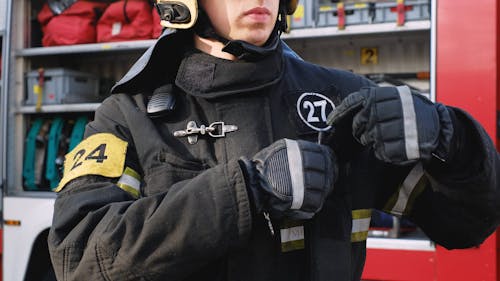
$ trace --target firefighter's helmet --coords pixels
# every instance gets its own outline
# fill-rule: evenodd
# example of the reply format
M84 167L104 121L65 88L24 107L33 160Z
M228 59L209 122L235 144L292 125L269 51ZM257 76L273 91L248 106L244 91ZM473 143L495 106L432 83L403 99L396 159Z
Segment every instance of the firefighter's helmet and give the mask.
M156 6L161 19L162 26L170 28L180 29L184 29L191 28L195 23L197 19L198 15L198 5L197 0L156 0ZM293 14L298 4L298 0L285 0L284 2L286 6L286 14Z

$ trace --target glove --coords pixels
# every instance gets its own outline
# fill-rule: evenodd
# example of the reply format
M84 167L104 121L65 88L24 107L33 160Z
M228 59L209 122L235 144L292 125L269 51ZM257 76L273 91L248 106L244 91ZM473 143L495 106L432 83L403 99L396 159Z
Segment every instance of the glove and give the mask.
M240 165L245 175L247 190L254 209L257 213L268 212L272 218L309 219L320 210L326 197L333 189L334 178L337 173L335 158L330 148L322 145L306 141L298 140L281 139L257 153L251 160L244 158L240 158Z
M345 98L342 102L327 118L327 123L333 127L346 127L345 121L352 124L352 136L336 134L335 138L354 137L360 144L372 147L376 157L385 162L400 165L410 164L421 160L425 162L431 159L433 155L442 160L446 160L450 149L453 132L453 125L448 111L444 105L432 102L418 93L414 93L406 86L399 87L381 87L363 88Z

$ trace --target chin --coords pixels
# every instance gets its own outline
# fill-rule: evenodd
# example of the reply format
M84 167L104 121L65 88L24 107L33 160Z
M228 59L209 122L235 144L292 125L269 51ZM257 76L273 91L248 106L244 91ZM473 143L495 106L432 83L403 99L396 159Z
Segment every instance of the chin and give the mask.
M252 44L257 46L261 46L265 44L268 39L270 35L269 33L265 33L258 36L247 36L246 40L245 41Z
M254 40L248 39L250 40L244 40L247 42L253 45L261 47L259 46L262 46L266 43L267 39L265 40Z
M240 40L244 41L253 45L260 46L264 45L270 36L271 32L272 32L273 28L266 27L262 26L258 26L252 25L254 26L246 26L246 28L241 28L238 33L228 35L231 40Z

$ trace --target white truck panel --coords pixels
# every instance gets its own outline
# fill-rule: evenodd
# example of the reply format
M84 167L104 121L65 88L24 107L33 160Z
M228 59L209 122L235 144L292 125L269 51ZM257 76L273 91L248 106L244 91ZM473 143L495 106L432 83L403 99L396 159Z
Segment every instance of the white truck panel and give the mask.
M6 30L6 19L8 18L7 15L7 0L0 0L0 33Z
M16 281L20 281L24 280L29 259L31 255L33 244L40 233L49 228L52 222L54 199L46 198L4 197L4 220L17 220L21 222L20 226L3 225L3 280Z

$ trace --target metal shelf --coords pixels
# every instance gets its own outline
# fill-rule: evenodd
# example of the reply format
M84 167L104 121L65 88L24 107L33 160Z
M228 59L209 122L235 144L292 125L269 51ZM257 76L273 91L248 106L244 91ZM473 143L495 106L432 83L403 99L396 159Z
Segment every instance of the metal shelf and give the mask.
M79 104L67 104L47 105L43 105L40 111L37 111L35 106L22 106L16 110L16 113L25 114L29 114L52 113L61 113L84 112L94 112L100 105L100 103L83 103Z
M20 187L21 188L14 190L13 188L11 191L7 191L9 196L15 196L29 198L39 198L54 199L57 197L57 193L56 193L52 191L45 190L35 191L27 191Z
M296 29L291 30L290 33L283 34L282 37L285 40L301 39L323 37L345 36L392 33L419 31L426 30L430 30L431 25L428 19L423 21L412 21L406 22L404 26L396 26L396 23L387 23L360 25L354 25L348 26L343 30L338 30L337 26L327 27ZM129 51L146 49L152 45L156 40L150 40L126 41L121 42L85 44L66 46L41 47L21 49L16 52L16 56L28 57L58 55L101 52Z
M376 34L399 33L403 32L426 31L430 31L431 27L431 22L427 19L422 21L411 21L407 22L402 26L397 26L395 22L387 23L355 25L347 25L344 30L340 30L335 26L327 27L296 29L291 30L290 33L285 34L281 37L285 40L323 37L346 36Z
M135 41L130 41L116 42L106 43L84 44L65 46L41 47L22 49L17 51L15 55L24 57L45 56L53 55L86 53L105 52L127 51L147 49L149 47L156 41L154 40L139 40Z

